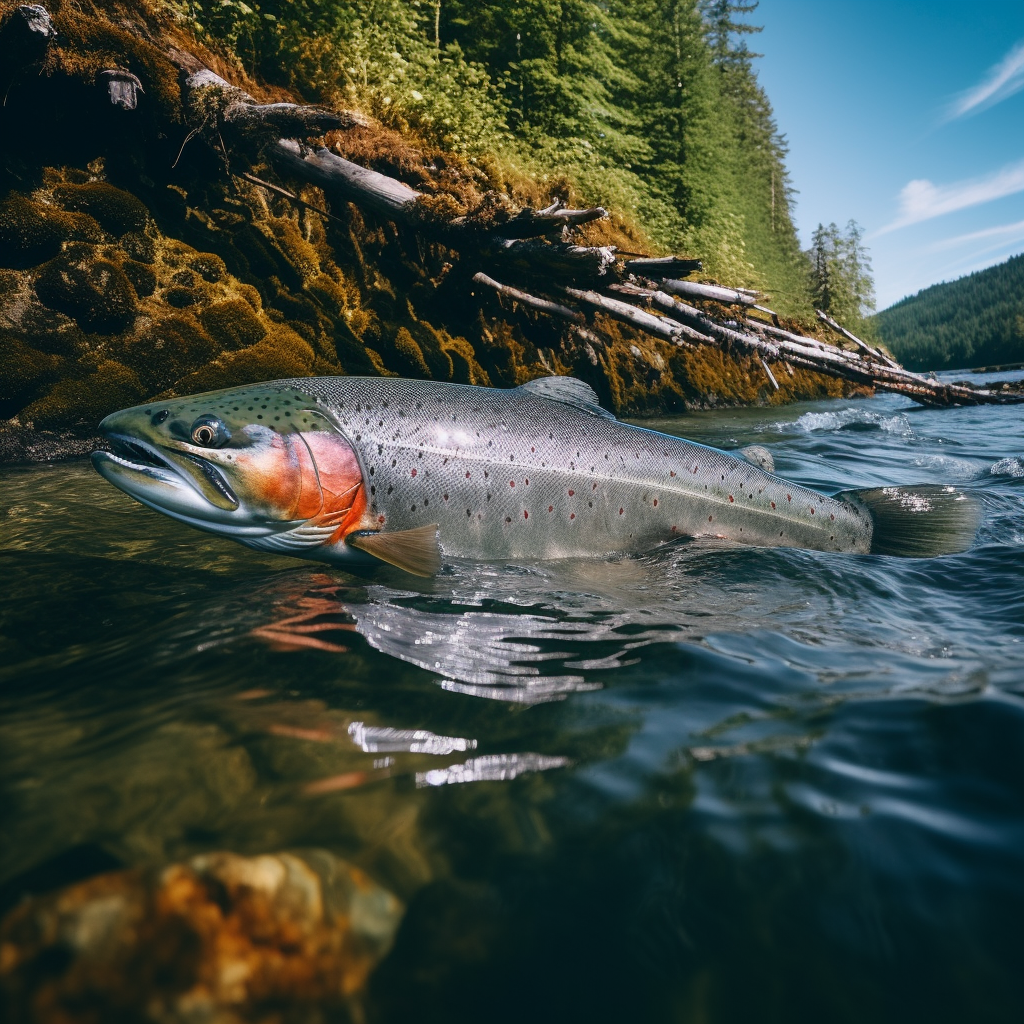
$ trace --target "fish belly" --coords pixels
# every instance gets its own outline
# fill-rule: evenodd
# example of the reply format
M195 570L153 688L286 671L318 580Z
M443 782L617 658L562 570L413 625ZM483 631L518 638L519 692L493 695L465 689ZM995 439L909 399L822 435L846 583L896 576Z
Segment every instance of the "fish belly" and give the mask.
M316 378L295 383L307 389L322 387L321 402L359 453L368 493L370 524L381 530L407 530L437 522L442 550L448 556L484 559L548 559L645 550L677 538L709 536L751 545L803 547L834 551L867 551L872 530L864 515L850 505L789 483L725 452L592 414L567 404L517 392L419 381Z

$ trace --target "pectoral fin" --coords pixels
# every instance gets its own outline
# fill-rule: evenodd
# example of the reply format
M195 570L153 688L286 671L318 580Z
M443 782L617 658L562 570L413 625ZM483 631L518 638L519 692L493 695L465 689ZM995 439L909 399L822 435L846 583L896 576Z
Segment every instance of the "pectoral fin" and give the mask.
M346 543L414 575L428 577L434 576L441 566L441 556L438 539L439 524L432 524L410 530L389 532L385 531L375 532L363 531L350 534L346 539Z

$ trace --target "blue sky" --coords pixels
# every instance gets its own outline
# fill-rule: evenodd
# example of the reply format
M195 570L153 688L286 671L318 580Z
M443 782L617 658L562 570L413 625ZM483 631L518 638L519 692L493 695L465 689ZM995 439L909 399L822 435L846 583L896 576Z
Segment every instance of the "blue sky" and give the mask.
M796 195L795 222L805 248L817 223L856 221L863 227L873 264L878 310L922 288L997 263L1024 250L1024 0L764 0L749 20L765 30L748 38L751 49L764 55L755 65L791 149L787 162Z

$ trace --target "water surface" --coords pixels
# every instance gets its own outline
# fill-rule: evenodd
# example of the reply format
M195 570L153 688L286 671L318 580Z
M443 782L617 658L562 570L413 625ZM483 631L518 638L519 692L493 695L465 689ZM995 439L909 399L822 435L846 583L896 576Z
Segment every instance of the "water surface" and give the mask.
M954 483L976 490L986 510L977 545L964 555L925 561L681 543L638 558L564 564L451 566L435 581L417 581L389 569L364 577L256 552L191 531L130 501L81 462L0 470L0 905L112 866L160 864L217 848L249 854L320 845L357 864L409 905L395 948L373 976L367 1013L372 1021L1020 1021L1024 1010L1024 420L1019 407L927 411L888 397L693 415L647 424L722 448L766 444L781 476L827 491L894 483Z

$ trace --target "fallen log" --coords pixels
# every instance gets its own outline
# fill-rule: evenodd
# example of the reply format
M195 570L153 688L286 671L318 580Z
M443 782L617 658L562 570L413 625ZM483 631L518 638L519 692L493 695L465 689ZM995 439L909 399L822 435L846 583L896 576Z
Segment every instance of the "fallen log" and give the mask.
M478 272L472 278L473 282L493 289L500 295L511 299L539 312L576 324L581 324L585 323L585 317L580 311L572 309L561 304L532 295L521 290L498 282L482 272Z
M839 324L821 310L816 310L816 314L819 320L824 323L843 338L850 341L863 351L893 367L900 366L878 350L869 346L851 332Z

